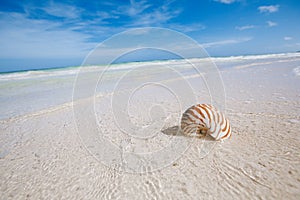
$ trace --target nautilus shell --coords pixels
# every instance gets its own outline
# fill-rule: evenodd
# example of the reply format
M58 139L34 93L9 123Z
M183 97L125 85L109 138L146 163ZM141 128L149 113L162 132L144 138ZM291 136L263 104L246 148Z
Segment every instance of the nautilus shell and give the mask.
M228 119L224 115L224 114L219 111L214 107L208 104L198 104L189 108L183 113L181 121L181 129L185 135L189 135L196 134L200 137L204 137L207 133L216 140L225 139L231 136L231 128Z

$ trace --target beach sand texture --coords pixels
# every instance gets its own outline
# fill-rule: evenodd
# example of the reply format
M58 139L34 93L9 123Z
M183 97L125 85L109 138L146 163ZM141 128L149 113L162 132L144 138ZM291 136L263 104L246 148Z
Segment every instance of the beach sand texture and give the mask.
M268 61L259 61L240 64L237 59L214 61L219 65L227 65L221 71L226 93L226 114L232 125L232 137L224 141L208 141L204 143L203 139L192 138L173 134L178 124L178 112L176 102L172 101L168 102L171 96L162 96L161 103L167 110L166 115L171 116L164 125L164 131L158 133L148 140L140 142L136 139L131 139L126 147L128 151L150 152L154 149L161 149L171 140L178 138L189 142L190 146L181 155L175 155L176 159L161 169L146 173L128 173L123 170L121 165L115 164L108 165L104 164L88 151L77 133L77 127L74 120L72 104L68 103L10 118L5 118L0 121L1 156L0 161L0 199L300 199L300 141L299 137L300 123L300 57L298 53L293 59L283 57L279 59ZM109 103L109 94L104 93L96 98L96 102L101 102L95 107L99 121L99 125L104 132L106 138L117 144L121 142L122 133L115 125L107 110L101 106ZM132 111L143 108L151 99L132 99L135 103ZM132 120L138 123L146 123L149 117L145 111L145 116L133 116ZM203 88L204 95L198 98L198 103L209 102L209 97ZM84 100L78 103L78 108L85 109L86 103ZM191 81L196 81L197 77L190 76ZM214 144L213 148L209 149L210 144Z

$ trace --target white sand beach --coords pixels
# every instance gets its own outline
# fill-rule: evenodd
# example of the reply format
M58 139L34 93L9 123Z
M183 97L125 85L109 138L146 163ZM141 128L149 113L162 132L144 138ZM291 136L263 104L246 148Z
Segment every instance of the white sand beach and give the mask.
M161 86L140 89L130 100L128 115L131 121L138 126L146 127L154 120L159 128L155 133L139 131L132 133L116 125L117 118L110 109L111 96L118 94L108 92L115 89L127 94L123 87L131 84L134 78L123 81L120 88L112 88L113 78L105 80L105 86L97 89L95 98L89 99L83 98L72 103L73 84L76 77L76 68L74 73L49 75L41 73L22 75L8 78L3 75L0 86L1 100L0 142L1 146L0 169L0 199L300 199L300 141L299 137L300 123L300 54L291 54L217 58L212 59L219 68L225 90L226 104L224 111L232 126L232 138L222 141L187 137L177 133L179 116L187 107L181 108L171 92L166 94ZM199 88L194 100L190 99L192 103L210 103L210 97L201 76L187 71L184 77ZM161 71L151 74L162 79L165 84L169 83L180 91L183 84L168 73L163 71L163 66L181 65L180 61L163 61L159 63ZM92 101L95 114L90 117L87 109ZM97 121L97 127L87 125L91 117ZM150 164L144 155L151 152ZM151 67L154 63L139 63ZM116 155L113 149L119 149L120 154ZM129 153L140 154L140 156L130 156ZM110 141L105 144L100 138ZM95 128L98 135L91 133ZM143 74L138 75L143 82Z

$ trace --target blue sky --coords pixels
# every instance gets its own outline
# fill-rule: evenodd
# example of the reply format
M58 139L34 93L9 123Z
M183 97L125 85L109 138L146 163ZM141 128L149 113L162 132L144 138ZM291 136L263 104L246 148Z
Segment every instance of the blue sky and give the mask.
M163 1L153 0L133 1L124 1L104 0L100 1L68 0L55 1L25 0L0 0L0 71L24 69L29 68L58 67L76 65L80 65L87 54L101 42L115 34L132 28L143 27L158 27L169 28L183 33L200 43L211 56L224 56L289 52L300 51L300 28L299 24L300 14L300 0L267 0L263 1L253 0L172 0Z

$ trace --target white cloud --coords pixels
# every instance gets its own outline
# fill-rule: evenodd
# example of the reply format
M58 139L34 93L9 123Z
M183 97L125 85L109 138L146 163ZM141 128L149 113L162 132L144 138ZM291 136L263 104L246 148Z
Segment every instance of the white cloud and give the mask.
M178 12L176 11L162 11L158 9L152 12L146 13L139 16L135 18L134 22L131 24L134 26L151 26L155 25L155 26L166 23L168 21L178 15Z
M97 13L96 11L96 16L100 18L101 22L102 21L106 19L117 19L120 17L118 16L108 12L102 11L98 11Z
M61 26L61 22L55 22L44 20L40 20L27 18L26 14L14 13L6 14L8 13L0 12L0 25L1 29L0 36L0 42L1 44L0 49L2 58L66 58L83 56L87 54L89 50L96 45L88 41L90 36L83 33L72 31L72 30Z
M130 29L124 32L123 34L126 35L143 35L150 34L151 29L147 27L145 28L138 28Z
M148 8L152 6L152 5L147 3L147 1L143 1L137 2L134 0L130 0L130 4L128 5L117 5L117 9L114 11L113 12L129 16L134 17L146 10Z
M235 2L238 0L214 0L214 1L226 4L230 4Z
M268 21L267 22L268 26L271 27L277 26L277 23L276 22Z
M127 8L132 9L125 9L124 5L118 5L114 3L110 4L111 8L111 12L104 12L88 13L92 16L86 20L82 20L82 15L84 14L84 10L70 4L55 3L51 1L44 6L39 6L28 4L24 5L25 13L4 12L0 12L0 44L1 58L76 58L84 56L92 49L96 46L96 42L91 42L96 39L100 41L116 33L124 30L129 27L146 26L153 26L166 25L169 20L179 15L182 10L174 9L171 5L172 1L166 1L158 7L155 7L146 1L141 1L137 2L132 0ZM120 18L124 15L132 19L130 22L116 27L109 26L107 19L116 19ZM63 18L63 20L39 19L35 17L37 11L50 15ZM192 25L191 27L186 27L185 31L192 31L192 29L201 28L201 26Z
M260 12L261 13L273 13L278 11L280 6L278 5L272 5L268 6L262 6L258 7L258 9Z
M43 8L44 11L51 15L59 17L63 17L71 19L78 18L80 15L82 11L82 10L76 7L69 5L62 4L58 3L51 2L49 5Z
M287 40L292 40L294 38L287 36L283 38L285 39L283 40L289 41Z
M201 45L205 48L215 47L227 45L232 44L236 44L246 42L252 40L252 38L248 37L249 38L245 38L231 39L225 40L213 42L208 43L204 43Z
M145 13L142 13L134 18L134 22L131 24L134 26L157 26L163 24L167 22L171 19L177 17L181 12L181 10L171 9L170 9L167 7L164 6L159 8L153 10L153 11Z
M172 29L174 29L178 31L187 33L190 32L198 31L206 29L207 28L203 25L199 23L194 23L192 24L183 25L177 24L171 24L169 27Z
M247 25L245 26L239 26L235 27L236 29L241 31L249 29L252 29L256 27L253 25Z
M44 6L38 6L30 4L28 4L24 5L24 9L27 15L29 15L36 12L37 10L41 10L50 15L57 17L61 17L67 19L74 19L79 18L81 14L83 11L83 9L70 5L59 3L55 3L52 1L50 2Z
M174 1L166 1L161 5L157 7L153 6L155 5L150 4L151 1L143 1L137 2L133 0L131 0L129 4L121 4L123 5L116 4L112 6L112 10L111 12L116 15L122 16L126 16L131 18L132 22L124 26L130 27L145 26L158 26L164 24L170 20L171 19L176 17L181 13L181 9L174 9L174 7L170 6L173 2Z

